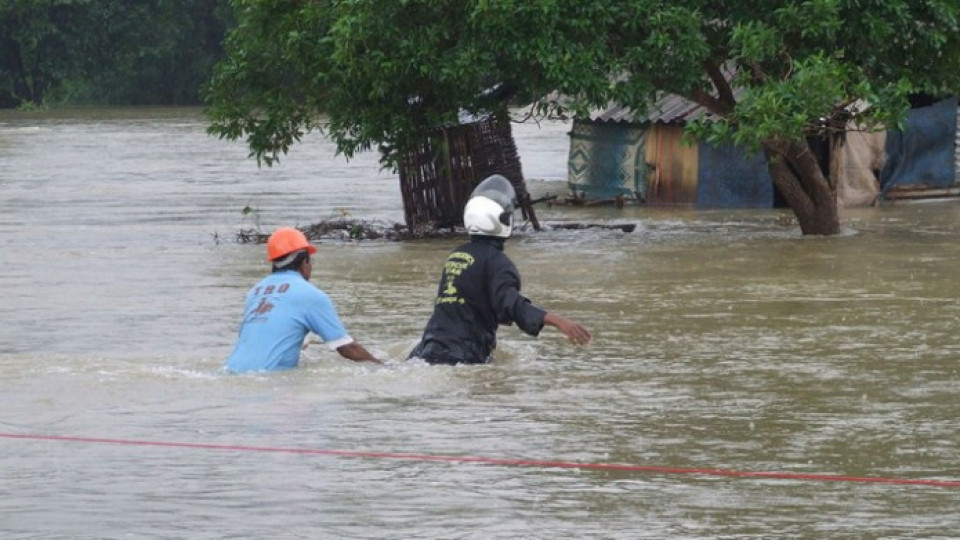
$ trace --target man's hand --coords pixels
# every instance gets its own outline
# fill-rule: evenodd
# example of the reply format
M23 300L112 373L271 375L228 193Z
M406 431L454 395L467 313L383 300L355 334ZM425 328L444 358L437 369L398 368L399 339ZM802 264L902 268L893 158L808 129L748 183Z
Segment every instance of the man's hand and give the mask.
M588 345L592 340L592 335L586 328L579 324L554 313L548 312L544 319L544 323L555 327L568 338L570 342L576 345Z

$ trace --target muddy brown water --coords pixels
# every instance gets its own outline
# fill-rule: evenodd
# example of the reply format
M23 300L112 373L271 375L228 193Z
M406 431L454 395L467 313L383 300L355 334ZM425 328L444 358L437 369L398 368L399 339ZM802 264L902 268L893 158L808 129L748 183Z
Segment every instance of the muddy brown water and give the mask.
M504 327L496 363L479 367L430 367L402 362L428 317L440 266L456 239L403 242L323 242L313 280L332 295L352 336L395 361L382 369L353 365L313 345L296 371L243 377L219 372L237 331L243 294L266 271L261 246L222 242L242 227L308 224L335 216L402 222L398 181L369 154L345 161L320 137L310 137L272 169L259 169L241 145L207 138L199 110L134 109L0 116L0 433L0 454L0 533L6 538L944 538L960 535L960 489L937 486L565 468L538 462L607 464L900 479L960 480L958 294L960 205L951 202L894 205L844 212L844 235L831 238L801 238L788 211L538 207L542 220L637 224L632 234L613 230L519 232L506 248L524 275L524 291L538 303L583 322L596 333L594 345L570 347L550 328L537 340ZM515 126L525 173L535 194L563 193L568 125ZM282 448L369 453L354 455L269 451ZM432 460L442 456L478 458L479 462ZM500 459L533 463L509 466Z

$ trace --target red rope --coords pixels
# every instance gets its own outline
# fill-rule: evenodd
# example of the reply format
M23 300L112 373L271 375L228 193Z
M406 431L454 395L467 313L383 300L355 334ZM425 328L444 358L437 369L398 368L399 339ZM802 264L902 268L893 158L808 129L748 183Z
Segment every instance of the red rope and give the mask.
M853 476L780 472L758 472L703 468L689 468L602 463L581 463L561 461L493 458L476 456L457 456L391 452L356 451L344 450L195 443L104 438L0 433L0 438L48 441L184 448L211 450L284 453L364 458L438 462L467 463L506 466L558 468L654 473L659 474L692 475L815 481L832 482L872 483L960 488L960 480L948 480Z

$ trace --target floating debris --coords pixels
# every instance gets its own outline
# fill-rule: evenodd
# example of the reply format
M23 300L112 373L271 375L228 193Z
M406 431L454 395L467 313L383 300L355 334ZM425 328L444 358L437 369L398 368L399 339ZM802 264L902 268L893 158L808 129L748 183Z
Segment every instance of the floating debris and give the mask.
M397 223L390 224L378 221L369 221L338 218L319 222L305 227L297 227L309 240L319 242L324 240L348 242L352 241L375 240L400 241L435 238L459 237L466 234L462 228L436 227L432 224L422 224L411 230L407 226ZM543 223L545 230L576 230L597 228L601 229L618 230L629 233L635 231L636 225L632 223L622 224L559 222ZM238 231L235 236L235 242L242 244L265 244L271 234L263 232L258 228L245 228ZM222 243L223 239L219 235L214 234L215 243Z
M438 228L430 224L424 224L416 227L412 230L406 226L398 223L390 224L378 221L369 221L337 218L323 221L303 227L297 227L311 241L335 240L340 241L383 240L396 241L444 237L462 235L464 231L450 228ZM262 244L268 241L270 234L263 232L257 228L246 228L238 231L235 236L236 243L245 243Z
M553 222L549 223L544 223L545 228L552 229L578 230L596 228L602 229L617 230L627 233L633 232L636 228L636 223L613 224L601 223L582 223L560 222Z

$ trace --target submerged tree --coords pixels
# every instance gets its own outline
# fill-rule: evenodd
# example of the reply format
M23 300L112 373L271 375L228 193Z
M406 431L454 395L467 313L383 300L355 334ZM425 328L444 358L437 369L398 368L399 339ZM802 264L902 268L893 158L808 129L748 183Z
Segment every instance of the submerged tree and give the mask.
M764 151L775 185L794 212L803 233L828 235L840 232L835 185L823 173L807 140L855 129L880 129L902 122L912 93L950 94L960 89L960 3L956 0L792 0L652 0L371 0L361 1L233 0L238 24L226 40L228 58L219 65L208 91L213 134L233 139L246 137L253 156L270 164L308 131L323 128L346 156L379 145L388 164L438 125L455 122L460 111L498 111L510 103L536 103L535 112L547 116L579 115L614 102L642 111L663 94L677 94L702 105L712 114L689 128L692 136Z

